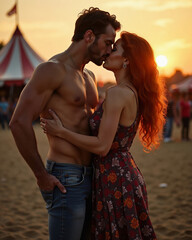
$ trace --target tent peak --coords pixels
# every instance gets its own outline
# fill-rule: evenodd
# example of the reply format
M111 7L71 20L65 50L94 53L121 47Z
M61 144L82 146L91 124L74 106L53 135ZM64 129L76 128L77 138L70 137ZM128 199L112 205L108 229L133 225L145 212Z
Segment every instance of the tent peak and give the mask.
M32 75L34 70L43 60L31 47L26 41L23 36L22 32L20 30L18 25L17 25L13 34L10 40L2 49L0 53L0 86L3 81L3 84L9 84L13 85L22 82L25 84L25 80L30 78Z
M20 30L18 25L16 25L16 28L14 32L13 36L21 36L22 34Z

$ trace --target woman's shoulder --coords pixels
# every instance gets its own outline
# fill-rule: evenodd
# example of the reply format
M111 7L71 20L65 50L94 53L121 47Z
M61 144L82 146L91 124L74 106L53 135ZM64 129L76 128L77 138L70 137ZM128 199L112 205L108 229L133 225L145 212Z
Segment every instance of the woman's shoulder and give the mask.
M113 86L109 88L106 90L106 94L113 95L117 95L123 93L127 93L131 90L128 88L120 85L117 85Z
M114 86L113 86L107 89L106 92L106 100L109 99L114 101L112 102L116 101L119 101L122 97L123 91L122 87L121 89L118 85Z
M118 99L120 99L126 101L131 101L136 97L137 99L137 92L135 88L133 87L128 86L130 85L117 85L112 87L111 86L108 90L107 88L106 94L106 98L109 97L107 98L112 98L113 100Z
M113 108L122 108L123 103L121 95L122 95L121 88L120 90L118 86L115 86L111 87L106 90L106 94L104 104L104 108L108 106L108 107L113 106Z
M104 106L105 105L113 105L114 107L116 106L118 108L123 108L129 106L130 106L135 103L135 100L136 96L132 90L127 87L124 87L117 85L107 89L106 93L105 102Z

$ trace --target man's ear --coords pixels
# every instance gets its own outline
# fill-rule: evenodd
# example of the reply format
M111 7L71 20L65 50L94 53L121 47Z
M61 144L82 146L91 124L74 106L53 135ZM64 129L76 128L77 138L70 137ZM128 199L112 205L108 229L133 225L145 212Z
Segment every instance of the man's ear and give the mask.
M84 35L84 39L87 43L91 43L94 42L95 38L95 36L92 30L87 30Z

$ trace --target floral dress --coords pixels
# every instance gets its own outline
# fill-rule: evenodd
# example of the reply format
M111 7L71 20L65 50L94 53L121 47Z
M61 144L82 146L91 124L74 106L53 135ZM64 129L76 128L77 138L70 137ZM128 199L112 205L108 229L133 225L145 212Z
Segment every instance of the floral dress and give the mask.
M93 193L93 206L92 229L92 240L157 240L149 217L148 210L147 196L146 187L141 173L134 161L129 150L131 146L137 130L139 119L138 113L136 118L132 125L128 127L123 126L119 124L112 146L108 154L104 157L94 155L93 160L94 168ZM92 135L97 136L98 134L99 127L103 112L102 103L90 118L90 127L92 131Z

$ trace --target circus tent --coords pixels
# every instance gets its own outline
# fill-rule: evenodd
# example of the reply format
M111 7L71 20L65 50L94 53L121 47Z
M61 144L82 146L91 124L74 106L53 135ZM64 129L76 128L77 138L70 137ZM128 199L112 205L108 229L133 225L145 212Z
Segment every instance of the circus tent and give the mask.
M0 54L0 86L6 85L11 86L15 85L19 86L24 84L28 81L37 65L44 61L30 46L26 41L23 36L23 35L20 30L18 24L9 42L1 49Z
M182 83L174 84L171 85L170 90L173 91L185 92L189 92L192 91L192 76L189 76L189 77L185 79Z

